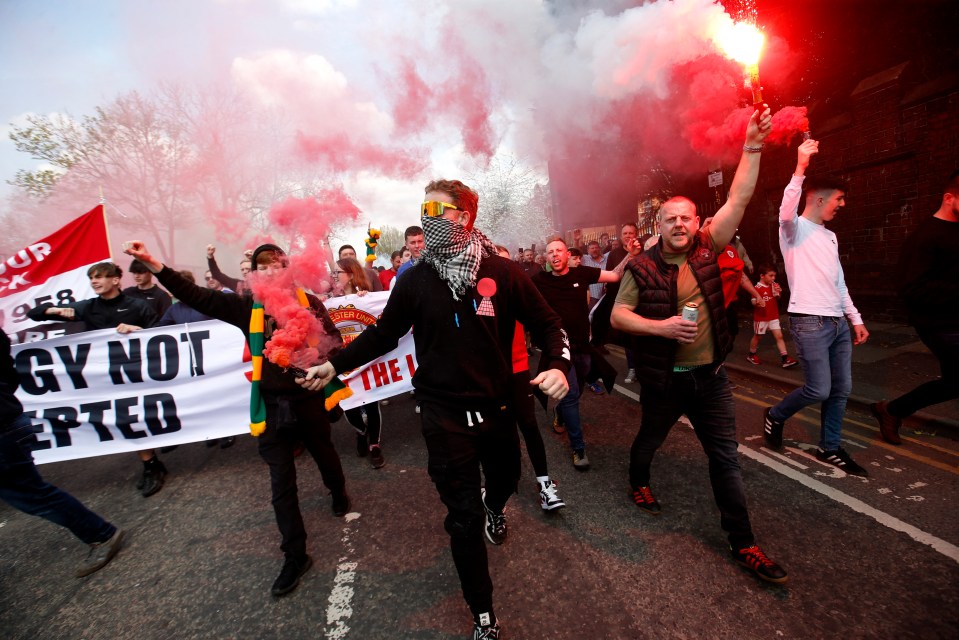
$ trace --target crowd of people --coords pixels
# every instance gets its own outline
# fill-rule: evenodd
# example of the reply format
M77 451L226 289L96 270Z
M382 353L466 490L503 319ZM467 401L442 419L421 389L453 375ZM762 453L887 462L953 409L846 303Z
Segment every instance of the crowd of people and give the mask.
M640 237L635 222L622 225L617 236L570 247L563 237L549 238L542 253L526 247L513 256L477 229L478 194L458 180L437 180L426 186L419 224L405 229L403 249L391 253L389 269L365 268L349 244L330 257L330 291L295 291L335 344L299 377L265 359L251 387L251 420L261 456L267 465L284 563L270 591L275 597L291 593L312 564L299 507L294 459L301 448L310 453L330 494L333 516L344 517L352 505L324 402L323 388L337 376L391 351L412 328L418 367L412 381L428 457L427 468L443 506L453 561L473 620L473 640L502 637L494 609L486 543L501 545L508 539L507 501L518 490L521 470L519 435L524 439L544 512L566 507L552 478L536 415L536 397L555 404L553 429L568 436L572 467L585 473L590 467L579 411L584 388L611 388L617 372L606 360L608 342L625 347L628 383L640 383L641 419L630 451L628 496L642 513L660 517L665 511L652 490L652 462L679 416L686 414L709 461L709 477L732 559L768 583L785 584L788 573L757 544L739 463L735 405L724 365L739 321L733 306L742 288L754 309L754 334L746 359L758 365L757 346L764 333L772 333L785 368L802 364L806 382L763 413L766 446L781 450L787 420L803 407L820 403L822 422L816 457L853 475L868 475L841 446L843 418L852 383L850 350L870 337L845 285L836 237L826 226L845 206L845 185L834 180L804 178L819 143L810 139L799 145L796 169L784 193L779 220L780 242L790 294L785 312L798 360L789 357L783 335L777 270L761 264L754 284L746 274L748 257L735 234L755 188L771 118L768 109L752 116L727 202L702 225L693 201L678 195L663 203L658 214L659 236ZM65 305L43 305L30 313L36 321L84 321L89 328L114 328L121 333L199 318L216 318L242 329L255 358L278 325L255 293L257 282L281 278L295 257L268 243L245 254L238 279L224 274L216 263L214 245L207 247L206 287L156 258L142 241L125 244L136 286L120 289L121 267L109 262L92 266L88 275L97 297ZM959 239L959 176L953 174L945 189L940 210L917 230L904 254L905 296L920 337L942 363L942 378L874 408L883 439L898 445L901 420L927 405L959 397L956 364L959 273L949 251ZM87 575L108 563L120 549L124 532L41 478L17 435L29 425L14 394L18 383L7 340L0 343L0 399L4 476L0 496L16 507L67 527L92 549L76 575ZM390 291L381 318L344 346L323 302L374 291ZM376 469L384 466L380 404L373 402L345 411L356 436L357 450ZM144 469L138 488L147 497L162 489L167 470L153 450L139 452ZM946 305L946 313L928 313L928 298ZM540 352L533 370L533 344Z

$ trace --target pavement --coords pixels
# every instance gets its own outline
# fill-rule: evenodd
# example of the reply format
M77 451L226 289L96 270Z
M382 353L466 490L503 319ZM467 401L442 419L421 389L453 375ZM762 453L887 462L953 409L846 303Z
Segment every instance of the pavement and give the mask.
M871 335L866 343L853 347L853 390L847 404L869 413L869 405L884 400L891 400L923 383L938 378L940 374L938 361L927 349L911 326L891 323L866 322ZM739 374L789 388L803 385L804 375L801 365L783 370L773 336L769 335L762 338L757 352L761 361L761 365L753 365L746 360L749 343L753 335L751 319L743 316L733 350L727 358L726 367ZM903 432L926 433L931 431L952 439L959 439L959 399L927 407L904 421ZM789 353L795 359L796 352L788 331L784 326L784 335Z

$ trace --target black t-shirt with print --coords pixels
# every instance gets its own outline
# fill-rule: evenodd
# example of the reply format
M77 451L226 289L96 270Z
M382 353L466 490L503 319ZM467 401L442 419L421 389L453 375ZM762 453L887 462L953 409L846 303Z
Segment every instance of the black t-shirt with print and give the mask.
M580 351L588 347L590 335L588 296L589 296L588 285L598 283L602 269L582 265L575 268L570 268L565 275L558 276L553 273L542 272L535 275L532 280L554 311L560 316L563 326L567 333L572 349Z

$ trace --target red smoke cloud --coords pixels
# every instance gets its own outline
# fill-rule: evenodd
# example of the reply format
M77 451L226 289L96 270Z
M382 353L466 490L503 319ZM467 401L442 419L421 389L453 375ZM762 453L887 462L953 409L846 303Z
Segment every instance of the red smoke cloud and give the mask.
M296 150L303 159L312 164L318 164L337 173L353 173L361 171L370 171L391 177L409 179L424 171L429 165L428 150L422 149L411 150L401 149L392 149L351 139L345 134L322 136L311 135L298 131L295 140Z
M258 272L251 276L250 284L256 298L263 303L266 314L273 318L277 325L264 349L263 355L268 360L284 368L291 366L306 368L318 363L320 353L327 353L332 341L328 338L324 341L325 334L322 324L309 309L302 306L295 292L296 284L292 267L294 263L291 259L290 268L271 276ZM318 347L324 342L322 352Z
M329 288L326 241L332 225L355 221L360 214L360 210L344 191L338 188L325 191L310 198L289 198L274 205L269 212L269 220L272 228L295 243L298 250L290 252L288 268L271 276L256 271L251 278L251 287L256 298L264 304L265 312L276 320L277 326L264 350L264 357L282 367L293 366L307 368L317 363L319 355L327 353L337 343L326 334L321 323L309 309L303 307L296 293L298 287L324 293ZM259 244L271 241L267 238L261 238Z

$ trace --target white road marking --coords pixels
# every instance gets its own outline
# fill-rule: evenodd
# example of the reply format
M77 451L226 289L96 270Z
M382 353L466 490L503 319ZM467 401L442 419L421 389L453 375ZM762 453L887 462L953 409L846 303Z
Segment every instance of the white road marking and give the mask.
M360 518L360 513L351 512L344 516L345 523L342 540L346 553L339 561L334 579L334 585L329 596L324 637L330 640L341 640L346 637L350 630L348 623L353 613L352 602L354 595L353 584L355 580L357 563L349 561L355 550L351 543L352 523Z
M740 453L825 496L847 506L857 512L872 518L884 526L904 533L919 543L930 546L936 551L959 564L959 547L877 509L849 495L844 493L787 466L751 448L740 445L738 449Z
M908 485L908 489L912 489L920 488L928 485L926 483L919 481L912 484Z
M641 401L640 400L640 395L620 385L614 385L614 390L619 392L631 399L637 402Z
M781 460L798 468L806 471L809 467L798 462L792 459L787 456L774 451L770 450L766 448L762 448L762 450L765 454L773 456Z

